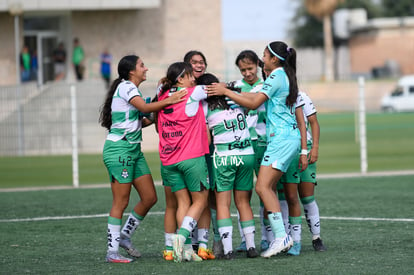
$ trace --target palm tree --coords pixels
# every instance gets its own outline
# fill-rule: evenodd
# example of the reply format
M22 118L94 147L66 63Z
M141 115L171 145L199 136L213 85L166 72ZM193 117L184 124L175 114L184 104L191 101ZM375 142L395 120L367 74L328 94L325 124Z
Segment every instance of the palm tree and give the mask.
M313 16L323 21L324 44L325 56L325 80L331 83L334 79L333 44L332 30L331 21L331 16L339 3L345 0L305 0L305 5L308 12Z

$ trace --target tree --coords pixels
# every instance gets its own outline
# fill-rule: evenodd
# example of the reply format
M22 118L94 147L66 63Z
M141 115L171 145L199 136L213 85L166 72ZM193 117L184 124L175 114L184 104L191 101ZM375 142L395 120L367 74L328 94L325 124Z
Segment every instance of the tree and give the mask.
M312 15L319 19L323 22L324 45L325 57L325 80L329 82L334 81L334 66L333 57L334 53L333 48L333 39L332 30L331 17L338 4L345 0L305 0L305 6L307 11Z
M384 17L395 17L410 16L414 16L414 2L411 0L397 0L399 1L391 0L382 0L383 14Z

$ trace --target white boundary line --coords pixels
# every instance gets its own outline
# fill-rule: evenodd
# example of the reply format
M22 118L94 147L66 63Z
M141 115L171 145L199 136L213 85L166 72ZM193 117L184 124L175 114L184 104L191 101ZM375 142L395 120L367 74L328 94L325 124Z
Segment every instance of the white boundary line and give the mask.
M77 219L96 218L108 217L108 213L103 214L86 215L70 216L61 216L43 217L27 218L5 219L0 219L0 223L28 222L37 221L65 220L73 219ZM324 216L320 219L331 220L354 221L380 221L403 222L414 222L414 219L406 218L381 218L365 217L367 218L361 217L328 217ZM164 212L150 212L146 215L164 215ZM237 214L231 214L232 217L237 217ZM253 215L258 219L259 215ZM124 214L125 217L129 214Z
M404 170L400 171L385 171L362 173L358 172L354 173L347 173L325 174L320 174L316 177L319 179L330 179L345 178L368 177L376 177L393 176L397 176L414 175L414 170ZM55 190L69 190L76 189L72 186L46 186L42 187L32 187L10 188L0 188L0 193L5 192L21 192L32 191ZM96 184L80 185L79 188L82 189L108 188L110 187L109 182L102 184ZM154 181L154 185L162 185L162 181Z

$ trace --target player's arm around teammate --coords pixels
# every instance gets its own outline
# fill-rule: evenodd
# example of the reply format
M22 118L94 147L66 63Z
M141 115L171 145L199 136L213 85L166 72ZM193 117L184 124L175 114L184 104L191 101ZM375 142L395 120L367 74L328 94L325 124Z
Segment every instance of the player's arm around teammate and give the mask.
M207 181L207 169L204 155L208 152L208 141L204 114L201 102L207 95L203 87L199 86L192 87L194 80L191 65L184 62L176 62L169 66L166 77L162 81L162 90L159 95L160 100L166 98L183 89L187 89L188 93L185 97L186 101L173 105L158 112L158 128L160 140L159 150L162 167L162 177L165 185L169 185L177 200L178 205L177 212L177 221L180 226L178 233L173 239L173 254L175 262L180 262L184 259L198 261L202 259L195 254L192 248L190 234L196 226L201 214L207 205L208 191L210 187Z
M266 132L268 144L260 169L256 185L256 192L264 203L275 239L266 251L262 252L261 256L268 257L289 249L293 244L292 239L286 234L281 215L279 202L277 197L273 190L273 186L287 169L294 156L297 154L299 149L307 150L303 132L304 125L300 120L300 112L295 113L294 107L298 93L296 78L296 52L293 48L289 48L284 42L276 41L268 44L264 50L263 60L264 64L264 70L272 72L266 80L261 91L255 94L251 93L247 93L237 94L219 85L213 85L209 86L209 95L224 95L229 97L237 103L251 109L256 109L267 100L266 112L267 110L267 130ZM306 156L302 156L300 161L302 168L305 169L307 165Z
M158 110L164 107L181 101L186 92L186 90L162 102L146 104L138 87L146 78L147 68L138 56L130 55L122 58L118 65L118 78L115 79L107 93L100 115L100 124L109 131L106 139L103 151L103 159L109 175L113 199L108 219L108 228L107 232L108 240L106 261L125 263L131 262L132 258L126 258L118 253L119 245L126 250L128 254L134 257L141 257L140 252L132 245L131 237L150 209L156 203L157 198L153 181L150 171L141 150L142 132L142 118L140 114ZM134 208L121 230L123 212L128 205L132 185L136 189L141 199Z

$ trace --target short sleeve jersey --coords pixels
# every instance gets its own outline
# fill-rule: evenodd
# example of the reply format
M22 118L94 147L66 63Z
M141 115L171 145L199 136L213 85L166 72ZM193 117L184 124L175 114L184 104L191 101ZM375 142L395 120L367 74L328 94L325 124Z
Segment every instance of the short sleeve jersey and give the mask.
M212 110L208 109L207 117L208 127L212 132L215 149L215 153L219 156L242 155L254 154L249 132L248 125L246 121L245 116L240 108L226 110L220 109Z
M128 140L129 143L140 143L142 140L142 121L139 116L140 112L130 102L131 99L137 96L143 97L141 93L135 85L135 84L129 81L123 81L118 86L114 94L111 106L112 124L107 136L107 140L118 141L124 138Z
M289 80L283 68L278 68L272 71L272 72L266 80L261 91L263 93L269 98L266 102L266 110L267 114L266 129L267 139L269 143L273 139L288 139L294 137L300 137L295 116L295 106L289 107L286 104L286 99L289 93Z
M259 117L259 112L260 106L258 109L254 110L249 110L246 116L247 124L248 124L251 137L252 140L256 140L258 135L256 129L258 123ZM234 87L239 88L240 88L241 92L252 92L253 90L257 92L261 88L263 84L263 80L261 79L260 79L253 84L251 85L248 83L243 79L242 79L235 82ZM261 106L263 111L265 109L264 106Z
M311 143L312 141L312 136L309 125L308 118L310 116L316 113L317 112L316 108L313 103L309 96L304 92L300 91L299 94L299 96L301 96L303 103L304 104L302 108L303 108L304 118L306 124L307 134L307 139L308 143Z

